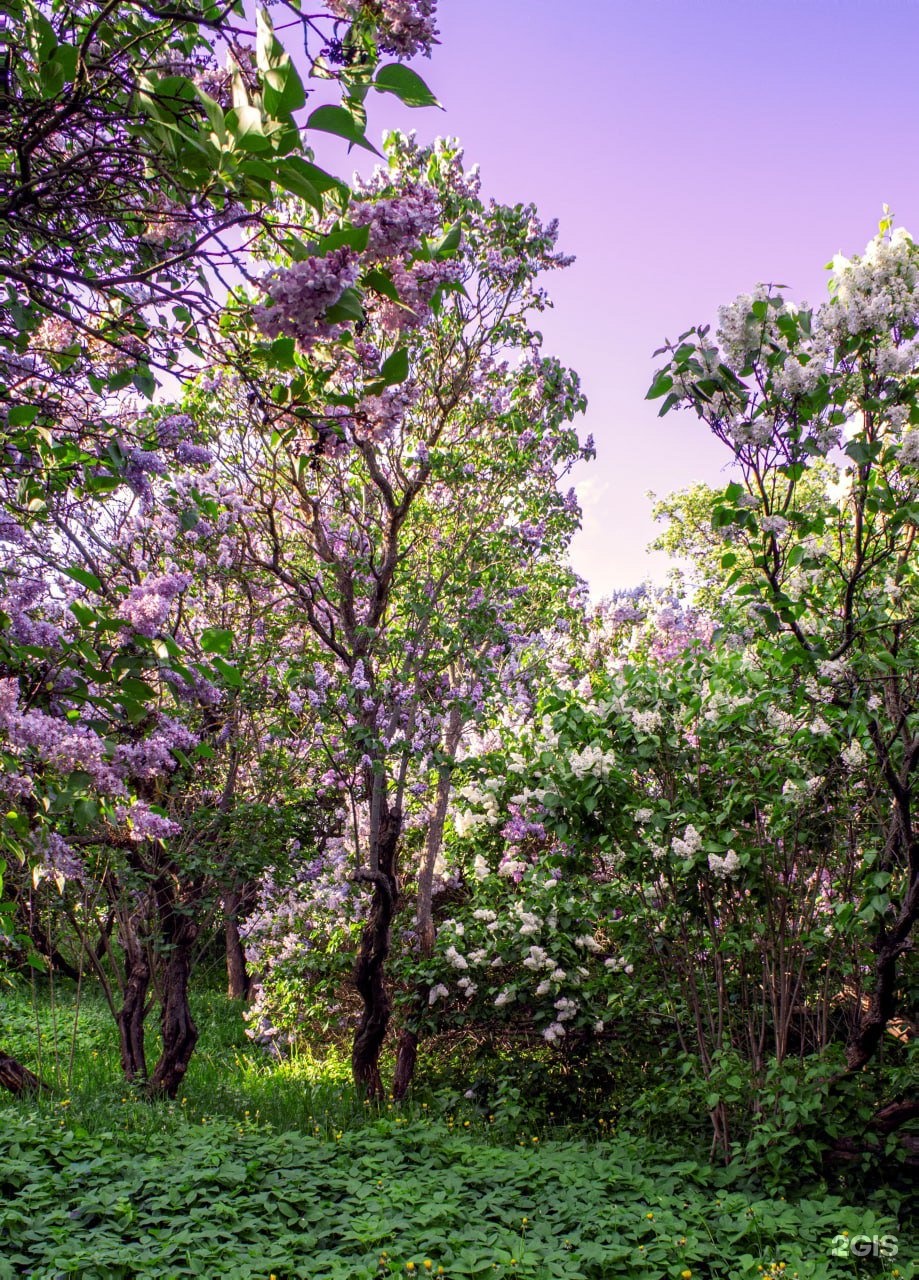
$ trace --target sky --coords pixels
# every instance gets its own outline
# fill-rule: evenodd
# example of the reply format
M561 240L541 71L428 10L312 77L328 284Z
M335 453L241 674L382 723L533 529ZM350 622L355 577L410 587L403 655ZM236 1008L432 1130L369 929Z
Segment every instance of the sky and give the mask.
M543 217L560 219L560 249L577 256L575 266L548 279L554 310L541 319L546 351L578 370L590 404L582 430L596 437L597 461L579 468L575 478L585 517L571 556L595 597L665 575L666 561L645 551L656 532L648 491L663 495L698 481L725 483L725 450L691 414L656 415L658 406L643 399L655 367L652 351L693 324L716 320L717 308L763 281L785 284L796 301L822 302L832 255L860 252L875 233L886 201L899 224L919 235L919 0L694 0L439 0L440 48L414 63L446 108L409 111L386 94L370 106L370 137L387 127L415 128L422 141L443 133L461 138L468 163L480 164L485 194L506 202L534 201Z

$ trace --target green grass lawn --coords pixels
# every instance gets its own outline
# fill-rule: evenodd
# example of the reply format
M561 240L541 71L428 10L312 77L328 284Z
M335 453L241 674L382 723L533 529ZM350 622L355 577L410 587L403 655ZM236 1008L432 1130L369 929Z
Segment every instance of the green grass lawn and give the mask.
M913 1245L879 1196L872 1205L856 1207L821 1191L788 1202L765 1193L742 1168L713 1168L673 1135L635 1136L597 1120L580 1128L528 1124L525 1116L488 1112L455 1091L437 1088L405 1108L363 1106L352 1093L342 1055L275 1065L244 1040L238 1014L215 992L197 1000L203 1039L177 1102L147 1104L121 1085L108 1015L95 999L82 1001L74 1038L73 992L52 1002L45 988L34 1001L22 990L0 992L1 1042L60 1083L55 1096L38 1101L0 1096L0 1277L101 1277L350 1278L421 1275L559 1280L638 1280L785 1277L916 1276ZM842 1233L879 1239L878 1257L834 1256ZM42 1029L41 1064L34 1049L36 1021ZM897 1253L879 1243L884 1235L895 1238Z

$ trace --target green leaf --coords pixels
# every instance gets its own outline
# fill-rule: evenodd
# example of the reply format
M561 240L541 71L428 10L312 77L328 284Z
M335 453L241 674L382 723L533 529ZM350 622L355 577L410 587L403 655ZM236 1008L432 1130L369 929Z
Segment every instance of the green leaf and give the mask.
M462 225L458 222L452 225L433 249L434 256L440 259L452 257L460 246L462 239Z
M266 72L263 78L263 104L268 115L275 119L290 117L291 113L303 107L306 102L306 94L298 72L289 60L285 66Z
M668 371L660 371L656 376L651 387L646 394L646 399L655 399L667 394L673 388L673 380Z
M405 381L409 374L409 354L407 348L401 347L390 355L383 364L380 371L380 378L385 386L395 385Z
M220 674L228 685L235 688L241 687L242 683L242 679L237 669L218 656L214 656L212 661L214 667Z
M201 649L207 653L227 655L232 650L233 634L230 630L214 627L206 629L201 636Z
M62 568L63 573L75 581L97 593L101 593L103 588L101 582L96 575L89 571L79 567L73 566Z
M398 291L389 274L377 267L364 274L362 279L365 285L393 302L400 303Z
M338 106L325 105L318 108L311 114L306 123L307 129L314 129L344 138L352 145L357 145L383 158L381 154L366 138L363 130L346 109Z
M350 288L344 291L337 303L327 309L325 318L332 323L346 323L350 321L360 322L364 317L361 295L356 289Z
M225 119L227 130L241 149L251 151L269 150L271 145L264 133L262 114L258 108L248 105L241 105L228 113Z
M7 417L8 425L12 427L17 426L27 426L31 424L39 414L39 407L35 405L27 405L23 404L14 406L9 409Z
M276 168L276 176L278 184L291 193L299 196L319 212L323 213L323 201L321 193L309 176L309 171L314 168L299 156L289 156L280 161Z
M379 92L392 93L408 106L413 108L431 106L443 108L423 79L414 71L400 63L391 63L380 68L373 82L373 87Z
M156 389L156 382L150 370L145 365L133 371L131 378L132 386L148 399L152 399Z

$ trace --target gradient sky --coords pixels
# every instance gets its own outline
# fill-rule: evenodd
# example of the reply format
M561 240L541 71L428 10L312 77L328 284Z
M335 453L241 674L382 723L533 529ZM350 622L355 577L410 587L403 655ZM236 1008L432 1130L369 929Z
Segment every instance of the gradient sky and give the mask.
M902 0L695 0L694 4L663 0L440 0L441 44L430 61L415 62L447 110L409 111L386 95L371 106L370 133L392 126L415 128L422 140L443 133L460 136L469 162L480 163L485 193L505 201L534 200L544 217L560 218L560 248L577 256L576 265L550 280L555 309L544 318L545 347L579 371L590 403L583 430L594 434L599 457L576 474L585 523L573 549L574 564L596 596L664 574L664 561L644 553L655 532L648 491L662 495L697 480L718 482L725 459L722 447L688 414L658 419L655 404L643 400L654 366L652 350L694 323L714 320L717 307L762 281L784 282L797 300L821 301L827 288L824 265L835 252L858 253L876 231L883 202L889 203L898 223L919 234L919 4Z

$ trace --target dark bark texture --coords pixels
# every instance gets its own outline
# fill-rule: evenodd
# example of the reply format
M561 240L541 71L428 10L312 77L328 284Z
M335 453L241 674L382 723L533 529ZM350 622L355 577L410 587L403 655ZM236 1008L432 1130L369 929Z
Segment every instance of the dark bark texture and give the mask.
M254 905L255 885L246 884L241 887L233 886L223 896L228 998L232 1000L249 1000L252 982L247 965L244 947L240 935L239 924L249 913Z
M176 1097L186 1072L198 1038L198 1030L192 1016L189 1001L189 982L193 959L193 948L199 932L199 926L193 915L195 904L193 897L187 901L175 896L173 883L165 877L158 886L157 895L165 957L162 981L161 1012L161 1053L148 1082L147 1091L150 1096Z
M401 813L384 807L381 817L378 850L378 869L359 872L356 878L374 885L369 915L361 936L354 972L354 983L364 1004L352 1048L352 1070L355 1086L368 1098L381 1099L384 1093L379 1064L380 1054L389 1024L392 1006L385 975L385 965L390 951L391 925L399 900L396 866L396 858L401 828Z
M0 1086L18 1096L43 1091L50 1091L49 1087L30 1071L13 1058L0 1051Z

